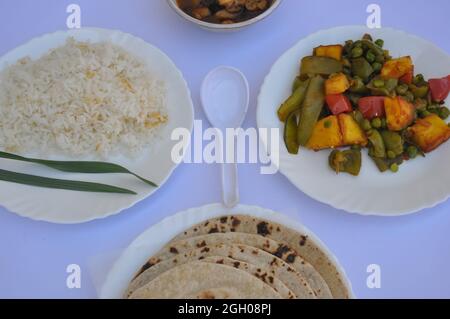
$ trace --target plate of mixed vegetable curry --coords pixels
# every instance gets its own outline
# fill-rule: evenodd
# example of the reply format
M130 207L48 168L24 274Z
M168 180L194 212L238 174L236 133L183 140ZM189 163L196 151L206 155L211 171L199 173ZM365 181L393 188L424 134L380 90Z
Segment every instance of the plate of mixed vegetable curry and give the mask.
M411 184L402 189L402 183L410 183L416 178L418 183L430 179L422 167L426 165L437 174L435 179L446 179L447 173L438 172L448 167L441 167L449 153L450 128L447 122L450 112L446 102L450 92L450 58L438 48L422 39L392 29L370 30L363 27L343 27L332 30L320 32L303 40L279 59L265 81L259 98L258 123L259 127L277 127L281 128L280 170L304 192L315 198L339 208L353 212L388 215L410 213L446 200L450 193L450 186L439 187L431 181L425 195L407 191ZM390 204L383 203L383 196L375 196L374 192L392 194L386 198ZM370 189L371 194L359 195L364 188ZM356 200L347 194L358 196Z

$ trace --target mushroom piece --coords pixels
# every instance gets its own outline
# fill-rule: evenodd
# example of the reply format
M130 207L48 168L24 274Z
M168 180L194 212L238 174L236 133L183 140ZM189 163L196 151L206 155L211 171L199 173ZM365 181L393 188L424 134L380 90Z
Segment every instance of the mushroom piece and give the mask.
M247 0L219 0L218 3L222 6L226 8L224 9L231 13L240 13L244 9L245 1Z
M192 14L195 18L201 20L211 15L211 11L206 7L201 7L193 9Z
M267 0L246 0L245 5L246 9L249 11L264 10L266 9L268 4Z
M219 11L214 15L219 19L222 20L234 20L238 15L234 13L232 13L224 9Z

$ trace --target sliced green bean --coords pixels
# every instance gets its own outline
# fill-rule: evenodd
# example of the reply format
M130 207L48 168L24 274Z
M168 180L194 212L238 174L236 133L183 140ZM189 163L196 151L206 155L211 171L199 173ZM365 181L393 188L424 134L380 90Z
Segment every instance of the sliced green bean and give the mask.
M314 128L318 120L324 105L325 101L325 92L324 88L325 80L320 76L314 76L311 80L308 88L306 94L303 104L300 110L300 117L298 131L298 136L297 141L301 146L305 146L308 142L312 134Z
M301 105L302 104L305 97L306 91L309 85L310 81L311 80L307 80L301 82L294 93L281 105L278 111L278 115L279 119L283 122L285 122L290 114L295 111L299 109L300 109Z

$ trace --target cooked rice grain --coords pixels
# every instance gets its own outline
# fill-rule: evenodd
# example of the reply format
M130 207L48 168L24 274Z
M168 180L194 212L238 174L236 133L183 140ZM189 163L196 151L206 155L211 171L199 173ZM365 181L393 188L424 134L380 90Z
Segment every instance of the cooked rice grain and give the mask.
M104 158L114 154L134 156L154 141L168 117L166 105L166 91L165 84L154 78L144 63L121 48L110 43L96 43L78 42L70 37L64 46L57 48L35 61L25 58L0 73L0 148L10 152L23 153L58 154L74 157L94 156Z

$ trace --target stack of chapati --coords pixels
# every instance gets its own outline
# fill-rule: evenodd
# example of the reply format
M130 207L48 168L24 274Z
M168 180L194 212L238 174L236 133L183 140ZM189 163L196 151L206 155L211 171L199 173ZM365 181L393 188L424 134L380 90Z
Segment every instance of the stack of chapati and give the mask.
M306 235L276 223L249 216L239 216L235 215L212 219L192 227L175 238L144 265L128 288L124 297L134 299L277 299L283 298L298 299L334 298L339 299L350 299L350 293L343 276L334 263L320 247Z

